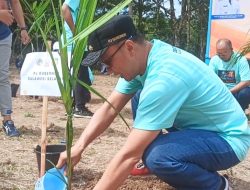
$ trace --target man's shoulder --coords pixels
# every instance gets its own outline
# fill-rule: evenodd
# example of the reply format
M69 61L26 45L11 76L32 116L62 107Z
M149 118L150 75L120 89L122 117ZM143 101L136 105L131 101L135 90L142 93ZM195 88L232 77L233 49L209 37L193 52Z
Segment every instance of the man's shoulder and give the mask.
M211 60L220 60L220 59L218 55L215 55L211 57Z
M222 61L219 57L218 55L214 55L211 59L209 63L210 64L220 64Z

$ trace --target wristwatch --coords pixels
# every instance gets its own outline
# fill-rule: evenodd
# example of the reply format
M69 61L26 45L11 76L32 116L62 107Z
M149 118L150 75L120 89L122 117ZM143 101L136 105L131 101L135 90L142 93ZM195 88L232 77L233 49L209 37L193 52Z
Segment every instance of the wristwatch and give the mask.
M29 28L26 26L22 27L20 27L21 32L23 30L27 30Z

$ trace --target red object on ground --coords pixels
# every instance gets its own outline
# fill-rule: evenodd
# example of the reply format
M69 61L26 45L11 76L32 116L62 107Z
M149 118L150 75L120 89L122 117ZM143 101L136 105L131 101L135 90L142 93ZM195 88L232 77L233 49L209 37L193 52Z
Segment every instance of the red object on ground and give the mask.
M131 169L130 175L134 176L143 175L147 175L151 174L151 173L145 165L141 162L140 162L136 164L132 170Z

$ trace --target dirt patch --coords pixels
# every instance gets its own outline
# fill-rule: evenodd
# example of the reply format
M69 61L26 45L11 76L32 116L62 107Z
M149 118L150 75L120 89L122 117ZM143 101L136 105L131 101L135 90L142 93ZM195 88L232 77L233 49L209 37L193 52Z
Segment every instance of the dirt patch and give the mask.
M28 97L21 96L17 92L17 97L13 99L13 104L14 110L13 119L16 125L23 135L19 138L8 138L0 128L0 190L30 190L34 189L34 184L38 177L38 170L34 148L40 142L41 132L40 128L41 124L42 100ZM73 189L78 190L83 189L87 190L92 189L104 171L108 163L111 159L124 143L129 131L127 129L125 125L120 118L116 118L109 129L105 132L89 146L83 155L82 159L75 169L73 180ZM49 100L48 113L48 129L47 136L49 144L55 144L60 143L64 139L66 119L64 107L60 100L53 98ZM139 177L134 177L130 176L122 186L120 190L169 190L174 189L153 176ZM250 190L250 155L246 160L232 169L222 172L228 175L235 190ZM96 75L93 86L106 97L110 94L117 81L117 77L106 75ZM89 121L88 119L75 119L73 120L74 126L74 138L77 139ZM93 95L90 104L87 105L93 112L98 109L102 103L101 99ZM129 103L122 112L127 122L132 126L132 118ZM11 81L15 83L19 83L19 73L15 69L11 69Z

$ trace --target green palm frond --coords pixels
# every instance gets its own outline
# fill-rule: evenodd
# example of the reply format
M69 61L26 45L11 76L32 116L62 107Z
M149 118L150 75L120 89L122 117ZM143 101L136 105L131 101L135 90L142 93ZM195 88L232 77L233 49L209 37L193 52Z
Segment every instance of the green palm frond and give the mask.
M243 56L248 55L246 54L250 53L250 40L240 48L240 54Z
M76 22L76 29L75 34L78 34L93 22L94 15L96 7L97 3L97 0L93 0L91 1L84 1L82 2L84 3L80 4L78 16ZM76 78L77 76L80 64L83 57L83 54L85 50L85 48L87 44L87 36L82 40L76 40L74 44L75 44L74 48L73 49L73 55L74 55L72 59L73 65L72 63L74 73L73 77ZM85 8L86 6L87 8L87 9ZM72 85L75 86L75 84Z
M102 25L114 16L121 10L129 4L133 0L125 0L120 3L110 11L97 20L93 23L92 23L94 16L97 3L97 0L80 0L80 4L79 11L76 23L75 35L72 40L66 41L66 33L64 27L63 28L64 20L62 14L58 14L58 10L63 11L61 10L62 4L62 0L59 0L58 4L54 4L52 0L46 0L42 1L38 4L36 0L31 6L24 0L25 3L29 10L34 13L31 14L34 20L31 27L31 31L39 31L43 39L45 45L47 49L52 61L61 95L67 114L66 134L67 146L67 160L68 190L72 189L71 188L72 169L71 158L71 149L73 138L73 129L72 118L73 106L72 91L77 82L98 96L104 101L108 102L114 109L116 112L116 109L99 93L96 90L77 78L79 67L83 57L83 54L87 44L88 35L96 29ZM59 44L59 49L60 53L62 70L61 69L62 76L60 77L53 54L48 42L47 43L48 33L53 26L55 28L56 34ZM68 64L68 59L67 46L72 43L75 43L72 51L71 60L72 64ZM45 20L46 16L45 16L48 6L51 6L53 11L51 19ZM121 114L117 112L120 116L126 125L129 126Z
M116 108L103 96L97 91L93 88L82 81L80 81L80 80L76 78L76 81L80 84L86 88L90 91L97 95L99 97L104 101L107 102L116 112ZM123 121L126 125L129 130L130 130L129 125L122 115L120 114L122 113L117 112L117 113L119 116Z
M71 40L64 45L66 46L77 40L82 40L95 30L105 23L118 13L129 4L132 0L125 0L121 2L115 7L110 11L101 17L93 23L87 27L78 34Z

